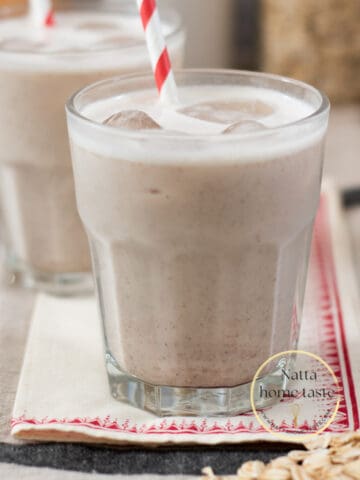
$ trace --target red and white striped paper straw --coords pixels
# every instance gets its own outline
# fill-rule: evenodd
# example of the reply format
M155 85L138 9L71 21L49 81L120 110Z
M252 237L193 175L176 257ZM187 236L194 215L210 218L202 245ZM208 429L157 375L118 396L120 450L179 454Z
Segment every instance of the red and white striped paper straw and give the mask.
M55 24L55 20L54 11L51 0L30 0L30 12L32 20L36 25L41 26L50 27Z
M177 88L168 51L162 31L161 23L156 0L137 0L139 10L145 34L152 67L154 73L156 85L160 95L161 100L170 104L178 104Z

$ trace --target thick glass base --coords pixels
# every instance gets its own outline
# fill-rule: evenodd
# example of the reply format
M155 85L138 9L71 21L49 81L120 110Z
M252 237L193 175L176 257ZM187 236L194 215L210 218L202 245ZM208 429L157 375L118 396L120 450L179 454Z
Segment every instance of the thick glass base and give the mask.
M92 293L94 290L94 284L91 272L51 273L40 272L32 269L12 256L8 256L6 261L7 269L15 275L15 282L25 288L34 289L58 296L74 296Z
M112 396L117 400L148 411L160 416L234 416L251 410L250 394L251 382L237 386L222 388L186 388L159 386L146 383L135 377L121 371L111 353L106 353L106 364L109 382ZM260 386L264 389L284 389L286 385L286 378L282 372L284 361L279 361L275 370L258 380L255 385L254 398L256 408L265 408L277 402L273 399L260 398Z

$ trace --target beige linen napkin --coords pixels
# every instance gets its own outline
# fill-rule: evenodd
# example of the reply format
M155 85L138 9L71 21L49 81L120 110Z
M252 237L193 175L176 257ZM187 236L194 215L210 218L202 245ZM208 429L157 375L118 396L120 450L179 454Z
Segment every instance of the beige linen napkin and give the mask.
M12 419L12 434L19 438L39 440L100 442L114 444L132 444L197 443L206 444L235 443L261 440L278 441L276 437L265 432L251 413L231 418L160 418L136 408L117 402L110 396L104 364L100 323L94 298L65 299L39 295L36 304ZM305 310L299 348L318 354L335 370L343 389L343 397L338 414L329 428L331 432L340 432L359 428L360 368L359 301L347 234L336 192L329 186L323 195L316 223L309 273Z

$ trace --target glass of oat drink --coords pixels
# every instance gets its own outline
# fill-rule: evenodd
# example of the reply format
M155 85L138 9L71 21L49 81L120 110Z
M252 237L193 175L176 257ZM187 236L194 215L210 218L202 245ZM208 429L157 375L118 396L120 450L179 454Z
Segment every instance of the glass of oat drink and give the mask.
M112 394L116 398L161 415L233 415L250 409L250 385L258 367L273 354L296 348L302 312L312 228L318 205L323 163L323 150L329 112L329 102L323 94L307 84L274 75L237 71L185 70L176 72L180 103L176 112L159 101L151 75L116 78L91 85L74 95L67 105L68 124L72 151L78 209L89 238L105 341L105 358ZM261 380L263 386L284 386L280 359ZM208 121L209 131L192 132L189 122ZM210 126L223 124L223 132L215 134ZM266 406L265 400L256 399L257 407Z
M115 2L56 2L55 23L52 27L39 27L33 24L27 12L5 8L0 11L0 140L2 146L0 156L1 199L4 221L8 267L19 275L24 284L59 294L74 294L86 291L92 286L88 242L76 209L74 185L67 135L64 105L71 94L86 84L114 75L151 70L141 24L134 1L119 0ZM164 11L164 29L175 64L181 65L184 46L184 33L178 16L173 12Z

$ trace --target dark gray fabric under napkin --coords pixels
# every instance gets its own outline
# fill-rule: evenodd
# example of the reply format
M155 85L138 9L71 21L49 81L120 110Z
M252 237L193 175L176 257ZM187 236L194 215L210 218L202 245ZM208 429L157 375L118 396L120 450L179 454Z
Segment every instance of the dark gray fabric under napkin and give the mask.
M288 452L290 448L275 444L269 445L248 446L200 447L147 449L121 448L106 448L87 446L79 444L51 444L27 445L17 446L19 445L0 444L0 462L15 463L20 464L86 472L93 472L111 474L118 473L135 475L143 473L168 475L172 474L201 475L201 469L206 466L211 466L218 475L234 474L241 464L245 461L258 459L266 462Z

